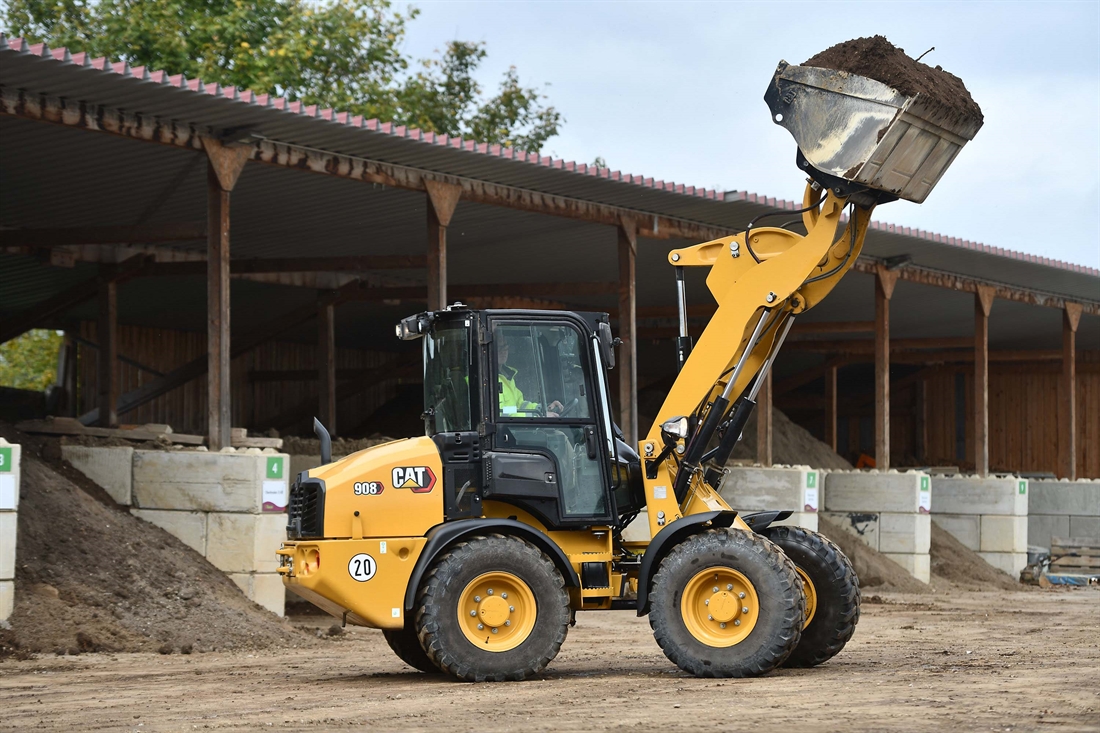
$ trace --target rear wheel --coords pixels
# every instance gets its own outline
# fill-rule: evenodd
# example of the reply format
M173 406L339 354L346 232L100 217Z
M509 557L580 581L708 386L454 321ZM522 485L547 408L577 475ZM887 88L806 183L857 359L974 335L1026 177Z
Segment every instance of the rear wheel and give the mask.
M657 641L668 658L683 670L701 677L744 677L765 674L783 662L798 643L804 614L804 600L794 565L775 545L759 535L739 530L718 529L692 536L671 550L654 577L649 620Z
M807 612L801 637L797 647L784 664L790 667L811 667L823 663L841 651L853 634L860 615L860 591L857 577L850 562L837 545L818 533L799 527L780 526L768 528L763 534L780 547L795 564L802 580L807 603Z
M410 666L422 672L429 673L439 673L439 669L434 665L422 648L415 629L408 623L403 629L383 629L383 635L392 651L404 662Z
M416 627L420 643L430 661L441 670L465 681L521 680L541 673L559 652L569 626L569 606L563 578L553 562L534 546L518 538L494 535L486 537L475 537L455 545L438 560L419 588Z

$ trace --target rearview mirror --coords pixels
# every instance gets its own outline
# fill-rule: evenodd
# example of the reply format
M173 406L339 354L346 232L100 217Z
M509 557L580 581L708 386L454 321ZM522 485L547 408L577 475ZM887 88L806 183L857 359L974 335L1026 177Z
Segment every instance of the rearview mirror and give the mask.
M601 350L601 356L608 369L614 369L616 362L614 347L619 340L613 337L610 325L604 321L597 324L597 334Z

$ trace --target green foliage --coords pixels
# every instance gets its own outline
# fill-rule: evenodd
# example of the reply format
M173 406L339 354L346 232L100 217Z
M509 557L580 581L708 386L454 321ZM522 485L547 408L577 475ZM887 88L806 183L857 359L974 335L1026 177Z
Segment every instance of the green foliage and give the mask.
M543 107L544 97L536 89L521 87L514 67L506 75L496 96L484 100L473 75L487 54L482 44L453 41L439 58L424 60L418 73L408 74L409 60L401 50L407 23L419 14L414 7L405 14L394 11L387 0L150 0L7 0L0 19L10 32L33 41L101 56L117 56L133 65L160 69L194 78L288 98L451 135L471 135L477 139L537 151L546 140L556 134L563 119L553 107Z
M0 345L0 386L39 391L43 391L55 382L58 353L62 338L62 331L35 329Z

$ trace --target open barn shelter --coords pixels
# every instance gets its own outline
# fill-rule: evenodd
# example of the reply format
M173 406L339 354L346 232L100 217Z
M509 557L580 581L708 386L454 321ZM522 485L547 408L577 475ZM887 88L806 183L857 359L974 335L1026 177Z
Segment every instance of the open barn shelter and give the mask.
M230 427L305 433L315 413L337 434L408 434L419 422L419 348L395 339L393 326L402 316L459 301L476 306L608 311L621 339L614 397L628 438L645 431L653 415L644 396L665 390L675 374L676 292L668 250L738 232L763 213L782 224L799 205L748 193L705 190L393 125L0 36L0 343L37 327L65 330L53 410L88 424L161 423L204 435L213 451L230 444ZM799 320L762 396L850 459L865 452L879 465L954 464L983 473L1002 470L1100 478L1100 271L876 222L854 270L824 303ZM688 272L690 328L697 337L714 307L701 272ZM769 408L760 410L758 459L771 463Z

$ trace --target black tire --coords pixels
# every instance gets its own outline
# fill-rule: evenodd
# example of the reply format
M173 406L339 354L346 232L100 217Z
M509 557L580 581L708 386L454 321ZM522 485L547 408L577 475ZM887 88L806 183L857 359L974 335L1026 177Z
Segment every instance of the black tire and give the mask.
M798 645L783 665L789 667L812 667L823 663L839 653L851 638L859 619L861 598L858 579L851 563L836 544L820 534L800 527L769 527L764 534L784 551L797 567L805 573L813 584L816 597L816 607L809 624L804 628Z
M651 599L650 621L656 640L668 658L682 670L699 677L747 677L765 674L781 664L798 644L804 613L804 598L794 565L772 542L754 533L733 529L714 529L692 536L673 548L663 560L654 578ZM742 574L752 585L757 597L758 608L755 624L745 638L730 646L715 646L705 643L690 631L680 605L690 584L705 570L712 567L729 568Z
M417 596L416 630L422 647L433 664L442 671L464 681L486 681L523 680L541 673L556 656L566 637L570 618L569 601L562 575L550 559L537 548L517 537L492 535L474 537L453 546L438 559L422 583ZM522 581L533 595L534 607L533 625L519 646L503 651L491 651L472 642L459 623L459 605L468 586L481 576L491 572L508 574Z
M440 672L424 651L421 645L415 629L412 625L407 624L403 629L383 629L383 635L392 651L406 664L422 672L438 674Z

